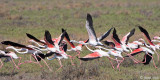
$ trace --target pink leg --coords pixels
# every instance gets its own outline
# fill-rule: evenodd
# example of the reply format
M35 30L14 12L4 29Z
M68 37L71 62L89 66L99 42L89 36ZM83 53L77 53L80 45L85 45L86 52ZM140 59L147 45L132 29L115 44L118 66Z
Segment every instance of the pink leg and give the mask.
M31 58L33 55L34 54L30 55L30 60L29 61L25 61L25 63L32 63L33 62Z
M36 57L36 56L32 54L34 58L35 58L37 62L33 62L32 60L32 62L37 64L38 63L40 67L43 67L39 62Z
M43 61L46 65L51 72L53 70L51 69L50 68L44 59L43 59L39 56L38 57L42 59L40 60L44 60Z
M126 54L136 63L143 63L143 62L136 59L130 54ZM139 53L138 52L138 54L139 54Z
M3 64L3 63L0 58L1 65L0 68L2 68Z
M80 58L80 53L81 52L77 51L79 53L75 56L79 56L77 57ZM81 60L79 60L80 62L80 66L82 62L81 61Z
M25 63L21 63L21 57L19 57L19 60L18 65L24 64Z
M72 60L74 58L72 56L68 55L66 55L70 57L71 63L73 65L75 65Z
M11 55L10 57L11 59L16 68L19 69L19 68L15 63Z
M113 69L115 69L115 68L110 58L108 58L111 64Z
M150 57L152 57L153 60L153 64L157 70L157 66L155 64L153 56L152 56L151 55L147 53Z
M159 63L159 53L158 55L157 51L154 52L157 54L158 61Z
M60 66L60 68L56 71L59 71L63 66L60 59L58 59Z
M121 60L119 64L118 62L117 68L117 70L118 68L120 72L120 68L119 68L120 64L124 61L124 58L122 58L122 62Z

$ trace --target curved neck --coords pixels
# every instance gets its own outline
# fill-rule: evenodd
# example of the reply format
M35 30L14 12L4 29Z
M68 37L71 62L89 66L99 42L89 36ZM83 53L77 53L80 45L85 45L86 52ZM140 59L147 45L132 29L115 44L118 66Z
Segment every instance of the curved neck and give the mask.
M90 49L85 43L86 48L92 52L94 52L94 50Z
M46 46L41 45L37 42L33 40L32 42L36 44L40 47L46 48Z
M16 51L18 53L23 54L28 52L28 48L27 50L26 48L24 52L19 52L23 50L23 48L19 49L17 49L13 47L9 48L12 49Z

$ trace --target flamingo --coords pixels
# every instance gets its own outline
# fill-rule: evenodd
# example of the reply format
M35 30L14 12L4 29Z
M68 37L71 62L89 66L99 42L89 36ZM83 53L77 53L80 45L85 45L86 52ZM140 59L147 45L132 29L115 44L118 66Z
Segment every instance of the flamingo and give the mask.
M135 31L135 29L133 29L121 39L123 40L121 42L116 32L116 30L114 27L113 34L112 38L115 44L115 48L114 46L115 50L117 50L121 52L125 52L125 53L130 51L128 50L127 47L132 51L130 48L131 48L130 44L128 45L127 45L130 37L133 36L133 35ZM136 59L132 56L127 53L132 60L137 63L138 60ZM138 44L137 47L139 47ZM140 62L140 61L139 60L139 62Z
M44 59L45 57L45 56L41 51L36 49L37 48L32 48L30 44L30 46L26 46L21 44L9 41L4 41L0 43L7 45L12 45L10 46L9 46L5 49L12 49L16 51L17 53L24 54L29 53L33 55L30 56L30 61L26 61L25 64L26 62L29 63L36 63L37 64L38 63L40 66L41 67L43 66L38 62L41 61L42 60L46 65L49 69L51 71L52 71ZM31 56L37 61L37 62L33 62L31 59ZM22 49L18 49L14 47L18 47ZM24 64L23 62L22 64ZM19 65L21 65L20 63Z
M6 58L5 62L6 60L6 62L11 61L12 61L15 67L14 68L16 67L18 70L19 68L15 63L13 59L18 59L19 58L19 60L18 64L22 64L20 63L21 61L21 57L19 57L13 52L9 51L11 52L7 52L0 50L0 60L1 64L0 68L2 68L3 64L3 61L2 63L1 58Z
M116 51L112 49L107 49L102 47L98 47L98 48L102 48L101 49L92 50L93 49L90 49L85 43L86 48L90 51L94 53L92 53L87 55L81 58L78 58L84 61L86 61L95 59L105 56L108 58L111 64L113 69L114 69L114 67L111 61L111 59L117 61L117 63L118 63L117 68L118 69L120 70L119 66L120 64L121 62L122 63L124 59L123 56L122 56L120 51ZM112 55L116 57L116 59L111 58L110 55ZM123 60L117 60L117 57L123 58L121 59ZM108 52L106 52L102 50L100 50L102 49L106 50L108 50ZM120 62L119 64L118 61L120 61Z
M56 58L57 58L60 65L59 69L57 71L61 69L63 65L62 66L61 59L68 59L68 56L71 58L73 57L65 53L64 49L63 48L59 46L63 39L66 32L65 31L54 41L52 40L51 35L49 32L49 31L46 30L45 33L45 39L44 39L47 44L48 48L48 50L54 53L54 57L50 58L47 57L48 60L52 60ZM74 65L72 61L72 59L71 60L72 65Z
M86 24L86 28L88 33L89 39L90 40L86 43L84 44L88 44L92 46L100 46L98 45L103 46L105 46L99 41L101 41L109 35L112 29L112 28L101 36L102 37L97 38L96 35L95 31L93 27L93 23L92 16L89 14L87 14ZM79 43L79 42L72 40L72 42L76 42ZM81 44L81 43L80 42L80 44Z
M142 63L146 65L147 63L148 65L151 60L152 58L153 60L153 64L155 67L156 69L157 67L155 64L153 56L151 56L155 53L153 51L145 47L141 47L137 49L136 49L129 54L128 55L132 55L133 56L138 54L142 52L145 52L145 55ZM127 57L129 56L125 56Z
M154 45L156 44L152 43L151 39L148 32L147 31L147 30L140 26L138 26L141 32L143 33L150 45L145 44L145 46L152 49L153 50L155 50L153 51L157 54L158 62L159 60L159 55L156 50L157 49L159 49ZM145 42L143 39L139 39L141 40Z

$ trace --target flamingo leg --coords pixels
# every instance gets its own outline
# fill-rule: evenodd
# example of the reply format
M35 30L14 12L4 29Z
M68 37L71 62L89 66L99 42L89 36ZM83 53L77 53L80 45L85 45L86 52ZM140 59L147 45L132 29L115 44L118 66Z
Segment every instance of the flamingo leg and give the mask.
M33 62L32 60L32 62L37 64L38 63L40 67L43 67L39 62L35 55L32 54L32 55L36 60L38 62Z
M3 64L2 60L0 59L1 64L0 69L2 68Z
M31 58L33 55L34 54L30 55L30 60L29 61L25 61L25 63L32 63L33 62Z
M131 54L126 54L136 63L145 63L134 58ZM138 54L139 54L139 53L138 52Z
M159 55L155 49L155 53L157 54L158 61L159 63Z
M46 65L51 72L52 70L48 65L46 61L39 56L37 57L41 58Z
M69 55L66 55L70 57L71 63L73 65L75 65L72 60L73 60L73 57Z
M122 58L122 60L118 63L117 68L117 70L118 68L120 72L120 67L119 69L120 64L124 61L124 58Z
M60 66L58 70L56 71L59 71L63 66L60 59L58 59Z
M113 69L115 69L115 68L110 58L108 58L111 64Z
M158 68L155 64L153 56L152 56L151 55L147 53L150 57L152 57L153 60L153 64L157 70L157 68Z
M126 53L135 63L136 63L140 62L136 59L130 54Z
M19 60L18 65L24 64L25 63L21 63L21 57L19 57Z
M16 68L19 69L19 68L15 63L11 55L10 57L11 59Z
M79 59L80 57L80 53L77 49L78 54L74 57L78 56ZM81 61L81 60L79 60L80 62L80 66L82 62Z

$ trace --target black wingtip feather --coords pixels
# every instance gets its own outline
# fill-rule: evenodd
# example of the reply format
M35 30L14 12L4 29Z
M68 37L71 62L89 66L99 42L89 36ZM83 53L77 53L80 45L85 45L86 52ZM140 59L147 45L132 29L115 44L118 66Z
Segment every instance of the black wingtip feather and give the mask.
M52 38L50 32L47 30L45 30L45 38L50 44L54 44L54 41L53 43Z
M151 41L151 39L148 32L147 31L147 30L140 26L138 26L141 32L143 32L150 41Z
M89 26L93 26L93 22L92 17L88 12L87 17L87 21L89 22Z
M1 43L5 45L9 45L17 47L23 47L28 48L26 46L21 44L10 41L2 41Z
M121 44L121 42L116 32L116 29L114 27L113 33L113 37L117 42Z
M80 60L87 61L97 59L101 57L97 57L95 58L79 58Z
M150 54L152 57L152 54L150 52L148 56L148 54L146 54L146 61L146 62L142 64L147 65L148 65L152 59L153 58L149 56ZM144 62L145 60L145 58L144 58L142 62Z

